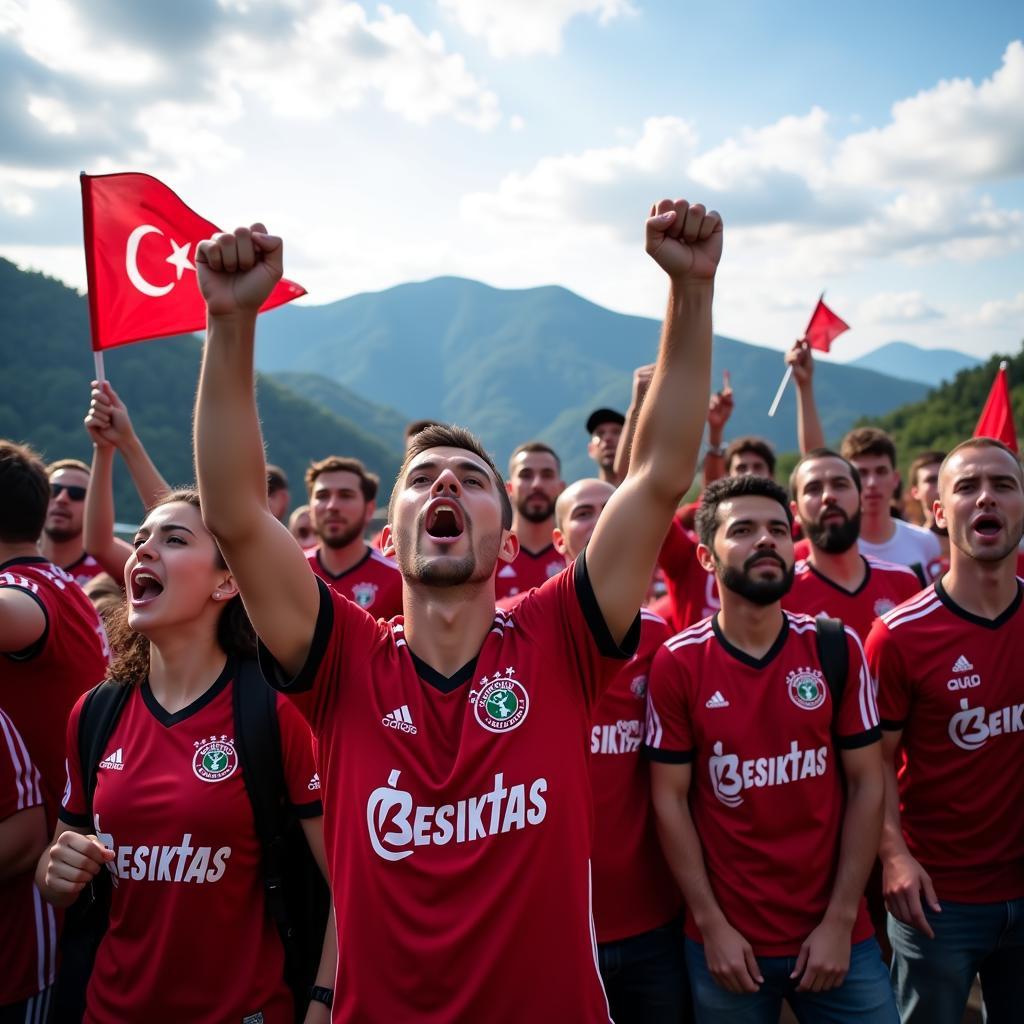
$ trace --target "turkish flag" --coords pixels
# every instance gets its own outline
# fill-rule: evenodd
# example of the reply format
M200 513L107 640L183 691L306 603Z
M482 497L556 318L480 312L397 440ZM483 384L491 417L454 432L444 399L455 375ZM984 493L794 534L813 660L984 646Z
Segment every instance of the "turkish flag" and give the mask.
M820 297L806 329L804 338L812 349L829 352L832 341L841 334L849 329L849 325L836 315L823 301L824 296Z
M988 437L1000 440L1014 452L1018 453L1018 445L1010 397L1007 366L1005 361L1000 364L999 369L974 432L974 437Z
M137 172L94 176L81 174L85 250L93 352L145 339L202 330L206 323L206 306L196 283L195 256L198 243L221 230L192 211L172 190L151 176ZM304 287L282 278L259 311L269 310L307 293Z

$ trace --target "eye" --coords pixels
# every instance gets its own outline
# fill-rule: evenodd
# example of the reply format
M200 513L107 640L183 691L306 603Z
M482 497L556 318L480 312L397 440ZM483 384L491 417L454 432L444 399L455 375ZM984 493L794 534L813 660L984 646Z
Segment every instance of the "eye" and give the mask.
M132 544L133 548L136 550L145 542L145 538L137 536L133 539Z
M468 476L463 481L464 485L472 485L476 487L482 487L483 483L482 479L478 477L474 476Z
M176 534L171 534L166 539L166 543L169 545L173 544L186 545L186 541L184 537Z

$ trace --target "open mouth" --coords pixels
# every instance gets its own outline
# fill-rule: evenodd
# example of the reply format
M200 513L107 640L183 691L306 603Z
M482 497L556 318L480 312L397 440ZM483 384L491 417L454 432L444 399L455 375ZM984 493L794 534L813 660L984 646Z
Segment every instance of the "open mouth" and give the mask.
M439 499L431 503L427 510L425 520L425 528L427 535L436 540L453 541L462 535L464 527L463 514L456 504L444 499Z
M972 523L972 529L977 533L984 537L993 537L999 534L1002 529L1002 524L997 516L987 515L979 515Z
M158 597L164 590L164 585L153 573L146 569L138 568L131 573L130 580L130 595L132 606L137 607L150 603Z

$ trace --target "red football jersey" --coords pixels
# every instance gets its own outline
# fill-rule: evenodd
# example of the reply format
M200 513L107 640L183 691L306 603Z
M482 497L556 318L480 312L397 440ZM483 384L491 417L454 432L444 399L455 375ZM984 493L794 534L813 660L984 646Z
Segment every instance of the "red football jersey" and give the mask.
M401 617L384 624L322 587L320 614L307 664L295 679L286 682L262 648L265 675L278 687L297 693L313 725L327 801L325 832L340 945L333 1020L513 1024L528 1021L608 1022L608 1010L596 962L589 865L592 831L589 761L591 712L639 638L639 616L621 650L607 631L582 560L527 594L512 612L498 612L477 656L448 679L408 650Z
M0 704L13 720L24 739L33 761L41 773L49 826L54 823L65 781L64 728L77 697L104 678L109 658L109 649L102 623L94 607L68 573L39 556L14 560L0 566L0 587L12 587L26 592L37 602L47 618L43 638L26 651L0 658Z
M867 640L867 652L877 679L883 728L902 729L903 763L898 773L903 833L911 853L931 875L939 899L982 904L1024 897L1024 775L1020 767L1024 758L1024 621L1020 588L1011 606L995 620L982 619L955 605L939 581L876 622Z
M110 924L99 948L88 989L86 1021L223 1022L261 1019L268 1024L287 1024L293 1020L292 998L283 978L283 949L275 926L264 907L261 849L234 745L233 664L230 660L214 685L188 707L171 715L158 704L147 682L131 694L98 765L92 823L86 816L78 743L78 722L84 697L77 703L67 726L69 788L59 817L72 826L90 828L116 854ZM302 818L322 813L309 728L289 702L280 697L278 707L284 775L291 803Z
M320 560L319 545L307 550L305 554L314 573L343 596L353 601L376 618L389 619L402 613L402 578L396 563L377 550L368 546L364 558L350 569L336 576L329 572Z
M606 943L637 935L670 922L681 910L682 898L662 854L651 801L649 765L641 755L648 676L653 656L670 632L664 620L643 609L640 644L636 655L621 669L595 709L590 733L591 780L594 802L594 838L592 856L593 888L593 913L598 943Z
M854 630L863 642L867 637L874 619L883 615L920 591L920 582L916 574L908 567L880 561L869 556L861 556L866 564L865 579L855 591L849 591L832 581L808 562L802 560L796 563L793 587L782 599L783 606L790 611L809 615L816 618L824 616L839 619Z
M763 659L752 658L726 641L714 616L671 638L656 655L649 684L646 747L649 758L674 763L693 763L690 808L701 842L711 886L726 919L750 942L757 956L796 956L804 940L822 920L831 895L839 853L845 797L836 747L855 748L881 739L873 685L859 637L847 627L849 672L838 714L834 714L830 691L820 665L814 619L785 611L779 638ZM862 898L852 937L854 944L870 936L873 930ZM697 943L702 940L692 916L687 914L687 934Z
M34 883L34 869L0 881L0 965L0 1007L28 999L53 983L56 954L57 930L54 908L43 901ZM32 762L24 741L10 717L0 710L0 822L24 810L44 805L40 774Z
M495 583L497 600L508 598L542 585L548 579L560 572L566 567L566 560L552 545L548 546L535 554L521 547L517 556L512 563L500 563L497 569Z
M673 519L660 552L658 560L664 574L666 584L674 609L672 624L677 630L683 629L713 614L721 607L716 576L704 570L697 558L697 544L680 524L677 519Z
M93 556L83 552L80 558L70 565L64 567L65 572L72 576L79 586L84 587L90 580L104 572L102 567Z

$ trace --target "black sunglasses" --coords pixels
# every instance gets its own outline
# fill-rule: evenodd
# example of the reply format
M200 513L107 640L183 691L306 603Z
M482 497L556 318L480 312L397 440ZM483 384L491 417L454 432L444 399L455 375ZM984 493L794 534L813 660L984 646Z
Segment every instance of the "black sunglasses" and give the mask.
M86 496L87 490L85 487L73 485L67 485L56 483L51 483L50 488L52 497L57 499L62 491L66 491L70 500L75 502L84 500Z

